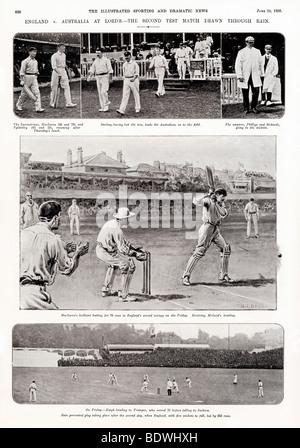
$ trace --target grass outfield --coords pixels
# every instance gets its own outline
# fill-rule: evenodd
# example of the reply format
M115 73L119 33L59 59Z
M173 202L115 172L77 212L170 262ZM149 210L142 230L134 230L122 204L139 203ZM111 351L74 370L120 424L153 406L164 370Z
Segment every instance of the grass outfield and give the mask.
M157 98L155 95L157 84L156 82L141 85L140 91L141 113L135 114L135 105L132 93L131 94L124 118L146 119L144 118L159 119L202 119L221 118L221 109L220 82L210 81L206 83L202 83L197 86L195 82L190 89L183 91L166 91L165 97ZM110 118L117 119L123 118L115 112L120 106L122 98L122 85L119 83L112 84L109 90L110 110L104 113L98 111L100 107L99 103L98 94L95 82L91 82L87 85L84 81L82 87L82 118L101 118L106 119Z
M188 259L196 244L197 239L186 239L186 229L125 229L124 233L133 244L141 246L152 253L152 290L150 296L142 295L142 263L136 261L136 269L130 290L136 298L135 302L118 302L115 297L101 297L101 289L107 266L96 257L96 241L99 230L96 225L96 216L84 217L82 221L81 236L70 236L68 223L64 222L58 232L67 240L90 241L90 252L81 259L78 268L71 277L57 275L54 285L48 288L54 302L61 309L107 309L154 310L165 309L181 311L199 309L243 309L247 310L276 309L276 275L278 259L275 234L276 224L276 215L262 214L259 226L260 238L246 239L246 223L242 216L233 213L222 225L221 231L225 238L231 245L232 251L229 267L229 274L234 280L233 284L226 285L218 283L218 276L220 257L215 247L211 246L203 259L199 261L191 277L192 287L181 286L181 277ZM120 284L120 275L115 280L116 289Z
M78 81L70 83L71 94L72 102L78 105L73 108L66 108L66 104L63 89L61 89L59 103L58 108L54 108L50 107L50 93L51 91L50 86L40 87L41 101L41 105L46 111L40 114L35 112L34 102L28 98L22 107L23 107L23 111L17 111L15 107L17 101L20 93L14 93L14 105L13 105L15 114L20 118L29 118L40 119L44 120L49 118L56 119L81 118L81 99L80 92L81 88L80 84L81 84L79 79Z
M257 109L259 112L258 116L253 113L246 115L243 114L243 103L238 104L226 104L222 105L222 118L228 119L229 118L235 118L244 119L248 121L259 119L279 119L283 117L284 113L284 106L281 105L268 107L258 105Z
M86 404L123 405L127 404L144 405L184 404L189 405L212 404L238 404L242 405L257 404L279 404L283 398L283 370L269 370L243 369L239 370L227 369L173 368L111 367L75 367L45 368L13 367L13 398L18 403L28 403L29 399L28 387L32 380L36 380L37 388L37 402L41 404ZM179 387L179 393L175 393L171 397L167 396L166 383L168 378L172 379L175 377ZM148 387L148 392L141 392L142 378L145 373L149 374L150 383ZM257 383L260 378L264 384L264 398L258 399L257 394ZM116 373L119 385L107 385L108 376L110 372ZM186 376L190 377L193 385L190 389L186 387L185 380ZM238 385L233 386L233 373L238 373ZM78 380L72 380L72 372L77 372ZM160 387L160 394L156 393Z

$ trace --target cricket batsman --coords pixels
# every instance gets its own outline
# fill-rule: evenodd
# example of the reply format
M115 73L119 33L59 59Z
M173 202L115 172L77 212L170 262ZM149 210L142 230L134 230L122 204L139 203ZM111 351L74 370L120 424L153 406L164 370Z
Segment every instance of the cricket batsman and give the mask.
M135 214L131 212L125 207L121 207L115 215L114 213L114 218L104 224L99 233L97 240L96 254L99 259L108 265L108 267L102 289L102 297L112 295L112 288L115 275L117 270L120 270L122 278L122 288L119 294L119 301L129 301L128 296L130 284L135 270L135 265L133 258L139 261L145 261L148 255L140 248L134 247L130 242L126 240L122 229L128 225L129 221Z
M225 240L221 234L219 228L222 220L228 216L228 212L225 205L225 201L227 194L226 189L220 188L214 190L213 181L208 183L210 184L209 195L199 200L194 198L193 203L196 205L203 205L203 223L199 230L199 236L198 243L188 262L182 277L182 284L185 286L190 286L190 277L196 265L200 259L204 257L207 250L210 246L213 243L220 252L221 257L220 270L218 278L219 282L228 283L232 281L228 275L228 267L231 250L230 245Z
M42 113L46 110L41 108L41 98L38 83L38 78L39 72L37 59L36 61L37 49L34 47L30 47L28 51L29 56L21 62L20 77L20 85L22 86L22 90L19 98L17 102L16 107L18 111L23 111L22 107L27 97L34 101L35 109L36 113Z
M58 98L57 98L60 87L64 90L64 94L67 108L72 108L76 107L76 103L72 103L71 94L68 76L66 70L67 67L66 62L66 53L65 55L66 48L64 44L58 44L58 51L51 56L52 75L51 80L51 84L50 107L56 107Z

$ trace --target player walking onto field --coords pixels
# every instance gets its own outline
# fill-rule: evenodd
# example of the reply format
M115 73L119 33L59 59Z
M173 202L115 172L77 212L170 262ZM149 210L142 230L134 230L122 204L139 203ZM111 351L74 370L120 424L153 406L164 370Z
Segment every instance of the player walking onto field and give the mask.
M28 51L29 55L26 59L21 62L20 77L20 83L22 87L23 87L19 98L17 102L16 107L18 111L23 111L22 107L27 97L28 97L34 101L35 109L36 113L42 113L45 109L41 109L41 98L38 83L38 78L39 72L38 67L38 63L36 59L37 51L36 47L30 47Z
M58 51L52 55L51 59L52 73L51 81L51 85L50 106L55 107L57 93L59 86L64 90L64 94L67 108L72 108L76 107L76 103L72 103L70 90L69 81L66 70L66 56L65 52L66 48L64 44L58 44Z
M253 224L255 236L257 238L259 238L258 227L259 217L260 217L258 205L255 203L254 198L251 198L249 202L246 205L244 211L244 215L247 222L247 238L248 240L251 236L251 232L252 224Z
M207 250L210 246L213 243L221 253L221 266L218 278L220 282L230 282L231 280L228 275L228 267L231 250L230 245L225 240L221 234L219 229L222 219L225 219L229 215L225 206L225 200L227 193L225 189L219 188L213 192L211 189L208 197L204 197L201 201L194 198L193 203L196 205L203 205L203 224L199 230L199 236L198 243L192 255L188 261L187 265L182 277L182 284L185 286L190 286L190 277L196 265L200 259L204 257Z
M36 402L37 400L36 394L37 392L37 388L35 380L34 382L33 380L29 387L29 401L32 402Z
M166 59L161 53L160 49L156 47L155 51L154 56L151 61L149 66L149 70L150 69L154 68L156 79L157 77L158 83L158 87L157 91L155 95L158 97L166 95L165 94L165 90L163 82L164 81L165 73L166 71L170 76L169 72L168 63Z
M126 62L123 65L123 88L122 101L117 113L124 116L129 99L131 91L134 97L135 103L135 112L139 113L141 108L140 104L139 85L139 66L136 62L132 60L130 51L126 51L124 54Z
M89 76L86 81L89 82L93 74L96 78L97 88L98 92L100 107L99 112L106 112L109 110L109 106L110 102L108 98L109 83L112 78L113 71L110 60L105 56L103 55L104 49L97 49L96 52L97 56L92 65L89 71Z
M127 227L130 218L134 217L134 213L131 213L127 207L121 207L115 215L114 213L114 219L105 223L99 233L97 240L96 254L99 259L108 265L108 267L102 289L102 297L112 295L112 287L117 268L121 271L122 279L122 288L119 300L124 301L128 300L129 287L135 270L135 264L132 258L135 258L139 261L145 261L147 258L147 254L140 248L135 248L130 242L125 239L122 228Z

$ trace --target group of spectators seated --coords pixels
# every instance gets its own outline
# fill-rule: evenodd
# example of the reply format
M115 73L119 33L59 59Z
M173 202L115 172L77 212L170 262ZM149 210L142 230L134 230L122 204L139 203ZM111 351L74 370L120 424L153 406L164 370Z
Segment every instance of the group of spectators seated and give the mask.
M281 348L254 353L240 350L236 350L190 349L159 348L152 352L140 353L115 353L107 355L107 360L99 359L71 358L61 358L58 362L58 366L101 366L105 365L116 366L145 367L179 367L202 368L232 368L237 369L241 368L256 369L283 369L283 349Z
M95 359L97 358L92 359L83 357L70 357L66 358L62 357L58 360L58 367L80 366L90 367L97 366L102 366L104 362L100 359Z
M138 180L134 183L130 178L128 182L122 178L118 180L114 179L107 179L99 177L100 178L95 177L90 179L78 178L65 175L63 181L61 176L48 174L48 176L29 175L25 182L26 188L31 190L38 189L55 189L59 190L63 189L72 190L100 190L117 191L121 185L127 185L128 190L141 191L153 191L158 192L164 190L164 184L153 181Z
M159 39L151 39L152 43L146 42L142 42L138 44L134 44L134 48L132 50L130 44L126 45L120 45L116 43L112 45L104 45L104 49L106 53L132 51L133 58L137 60L150 59L153 57L151 49L154 47L159 47L167 59L171 59L172 54L179 46L183 41L183 35L178 33L173 41L162 41ZM201 42L201 46L203 50L207 49L205 56L220 56L220 49L214 43L210 34L206 33L195 33L193 39L185 39L186 44L192 49L194 56L197 49L197 42ZM91 53L95 53L97 46L91 45L89 49L83 45L81 52L82 54Z

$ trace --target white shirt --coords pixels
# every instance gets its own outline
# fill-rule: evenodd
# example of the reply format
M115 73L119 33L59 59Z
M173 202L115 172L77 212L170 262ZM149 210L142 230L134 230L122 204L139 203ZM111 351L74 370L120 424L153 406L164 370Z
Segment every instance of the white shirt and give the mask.
M139 67L137 63L135 61L131 60L128 62L126 61L123 65L123 74L124 78L132 78L136 75L139 75Z
M155 56L154 56L150 63L150 64L149 68L151 69L152 67L157 68L166 68L164 69L168 70L168 65L167 61L165 57L161 55L157 55Z
M57 69L58 68L65 68L66 66L66 54L59 51L58 51L52 55L51 60L51 65L53 70Z
M21 231L21 262L20 277L28 278L32 280L46 282L48 285L53 284L58 268L61 273L67 275L73 266L74 264L74 260L68 256L64 243L60 236L53 233L46 222L40 222L33 226L29 227Z
M187 54L186 49L182 48L180 48L176 50L175 57L176 59L181 58L185 59L187 58Z
M117 251L124 255L128 255L130 250L130 243L125 238L122 230L117 220L113 219L105 223L100 231L97 239L97 243L106 250L110 253L116 253Z
M251 201L250 202L246 204L244 211L247 214L252 214L259 213L259 208L257 204L255 202Z
M69 207L68 212L69 218L72 215L77 215L79 218L80 214L80 210L78 206L73 204Z
M101 58L97 56L95 60L93 62L91 67L89 71L89 73L94 75L105 74L113 73L113 71L110 60L107 57L103 56Z
M37 204L34 202L30 203L26 200L21 206L20 211L20 215L22 227L25 228L34 225L39 221L38 216L38 212L39 208Z
M21 64L20 72L20 76L24 76L26 73L29 74L37 75L39 73L38 70L38 63L36 59L29 56L29 57L22 61Z
M209 223L214 225L218 225L220 224L222 219L226 218L228 216L228 212L226 208L224 203L221 205L216 202L214 202L209 198L205 198L203 201L203 222L205 223Z

